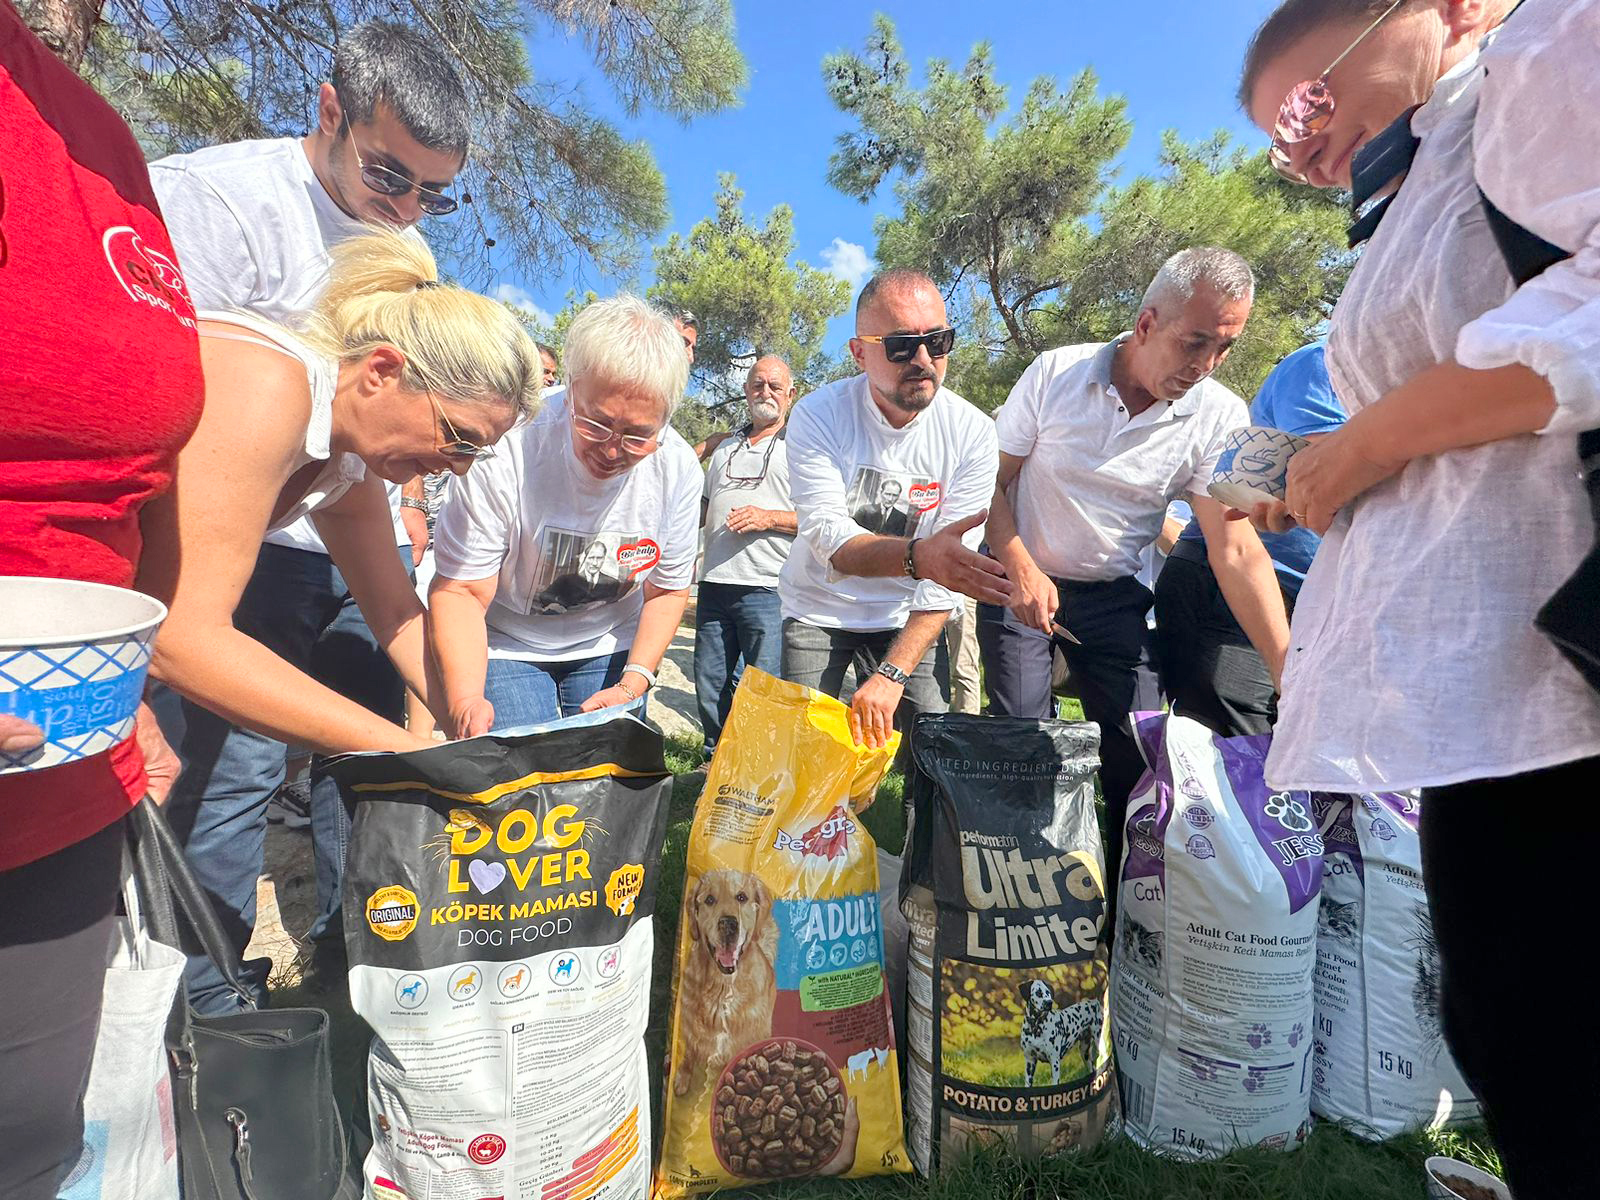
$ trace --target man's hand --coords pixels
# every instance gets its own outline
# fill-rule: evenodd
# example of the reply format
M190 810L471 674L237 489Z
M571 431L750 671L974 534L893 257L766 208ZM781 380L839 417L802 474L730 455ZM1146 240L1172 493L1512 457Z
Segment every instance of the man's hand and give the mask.
M1298 527L1298 523L1290 512L1286 503L1280 500L1259 502L1248 512L1229 508L1225 514L1228 520L1248 519L1260 533L1282 534Z
M581 705L580 711L586 713L605 708L630 704L639 698L637 694L632 695L619 684L605 688L593 694Z
M411 540L411 554L413 568L420 565L428 545L429 537L426 516L424 512L414 507L402 505L399 510L402 524Z
M960 540L963 534L984 524L989 514L984 510L952 523L918 542L913 552L917 575L985 603L1002 606L1010 603L1014 590L1003 566L995 560L968 549Z
M181 761L165 739L154 714L147 704L141 702L136 714L134 735L138 746L143 755L148 782L148 791L157 805L164 805L182 769Z
M1367 490L1396 473L1401 465L1387 462L1364 442L1362 428L1350 423L1293 455L1289 462L1286 501L1289 513L1297 522L1320 535L1326 533L1338 511Z
M1030 628L1037 629L1049 636L1054 636L1053 624L1060 605L1058 589L1050 577L1035 565L1019 574L1011 607L1018 620Z
M458 739L478 736L489 732L494 724L494 706L482 696L462 700L451 707L450 716L452 728L451 735Z
M726 520L726 526L729 531L740 534L763 531L773 527L775 513L771 510L747 505L730 511Z
M850 705L849 722L852 737L856 744L878 749L883 747L893 733L896 713L904 691L903 686L882 675L874 673L856 689Z
M0 714L0 751L13 755L19 755L33 751L45 741L43 731L29 722L9 714Z

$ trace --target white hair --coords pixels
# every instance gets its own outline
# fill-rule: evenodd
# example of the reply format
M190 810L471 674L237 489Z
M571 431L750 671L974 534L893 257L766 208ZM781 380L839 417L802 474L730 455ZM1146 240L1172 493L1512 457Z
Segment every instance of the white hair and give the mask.
M664 406L670 420L687 386L689 365L683 339L669 316L634 295L626 293L590 304L574 319L566 334L563 350L568 383L591 378L654 398Z
M1171 316L1169 309L1183 306L1192 298L1198 285L1204 283L1228 300L1253 300L1255 280L1248 262L1234 251L1217 247L1192 247L1178 252L1166 260L1148 286L1140 304L1141 311L1151 308Z

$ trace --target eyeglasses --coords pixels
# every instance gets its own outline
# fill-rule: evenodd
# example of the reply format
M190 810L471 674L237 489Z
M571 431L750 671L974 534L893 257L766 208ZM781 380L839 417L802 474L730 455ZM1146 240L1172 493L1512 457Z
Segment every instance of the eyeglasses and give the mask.
M1269 160L1276 171L1285 178L1298 183L1308 183L1307 175L1295 168L1288 148L1314 137L1329 125L1335 110L1335 99L1328 85L1331 72L1395 11L1406 1L1394 0L1316 79L1303 81L1290 90L1281 106L1274 128L1269 153Z
M575 413L569 414L574 428L583 439L592 443L603 445L615 440L619 440L623 450L632 456L644 456L653 452L659 447L659 433L649 436L620 434L606 426Z
M366 162L357 143L347 116L343 117L343 128L350 138L364 184L371 190L382 195L392 197L404 196L416 190L418 207L427 215L440 216L454 212L458 206L458 200L433 187L418 183L406 175L382 164Z
M436 449L445 456L453 459L474 461L492 457L493 451L491 447L479 445L462 437L452 424L435 398L431 394L429 397L448 440L439 440ZM436 435L440 427L436 426Z
M936 359L948 356L953 346L956 332L951 328L944 328L920 334L856 335L859 341L882 345L887 359L891 363L905 363L914 358L919 348L926 346L930 358Z

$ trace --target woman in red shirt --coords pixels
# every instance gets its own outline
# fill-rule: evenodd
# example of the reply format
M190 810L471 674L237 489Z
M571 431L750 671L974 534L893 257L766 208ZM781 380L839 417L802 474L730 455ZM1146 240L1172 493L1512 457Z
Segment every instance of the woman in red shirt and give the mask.
M30 32L7 0L0 0L0 307L7 323L0 382L0 575L56 576L131 587L140 556L139 509L170 484L177 452L193 431L201 409L202 387L194 319L135 139L114 112ZM120 883L124 815L147 789L163 796L176 766L146 710L141 710L138 736L105 754L42 771L0 775L0 1195L12 1200L51 1199L82 1151L81 1097L93 1047ZM37 734L13 717L0 727L0 741L19 749Z

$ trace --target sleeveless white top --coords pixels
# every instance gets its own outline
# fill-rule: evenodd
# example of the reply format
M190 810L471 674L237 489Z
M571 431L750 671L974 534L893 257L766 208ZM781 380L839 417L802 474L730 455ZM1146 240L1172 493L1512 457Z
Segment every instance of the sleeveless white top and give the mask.
M201 320L234 326L237 332L201 328L201 336L265 345L297 360L305 369L311 397L311 410L303 444L293 464L292 473L315 461L324 464L302 496L288 509L270 522L266 533L275 532L318 510L332 505L366 475L365 463L355 454L331 451L332 402L337 379L337 363L317 353L279 325L247 313L235 311L201 311Z

